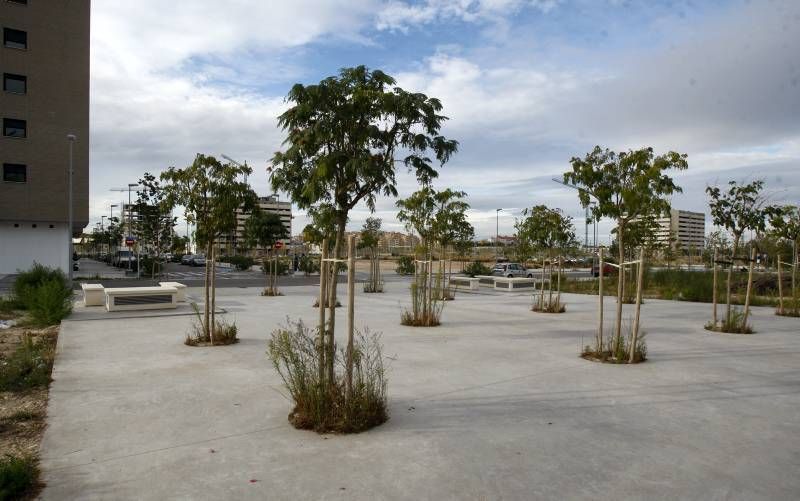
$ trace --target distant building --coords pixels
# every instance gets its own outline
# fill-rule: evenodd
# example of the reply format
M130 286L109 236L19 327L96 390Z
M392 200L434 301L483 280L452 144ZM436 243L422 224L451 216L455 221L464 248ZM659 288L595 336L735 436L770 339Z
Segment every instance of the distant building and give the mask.
M215 242L218 255L227 254L233 254L243 247L244 241L244 232L245 224L251 214L240 208L236 210L237 227L233 233L218 238ZM292 211L291 202L285 201L280 201L277 195L271 195L266 197L260 197L258 200L258 205L262 211L275 213L280 216L281 221L286 229L287 235L291 235L292 227ZM288 248L291 238L287 238L280 241L284 244L284 248Z
M517 237L514 235L509 236L505 235L497 235L496 239L492 239L492 241L496 241L497 244L501 246L513 246L517 244Z
M705 214L700 212L695 212L676 209L671 209L669 215L656 219L655 239L657 244L665 246L670 244L675 248L679 248L683 250L704 248L705 242Z
M68 271L70 267L69 242L71 237L80 237L89 219L89 80L90 58L90 0L54 0L40 1L0 0L0 22L3 40L0 46L0 64L3 83L0 92L0 120L3 126L0 141L0 275L29 268L35 262ZM72 144L73 174L73 225L68 229L68 173L70 145L68 135L76 136Z

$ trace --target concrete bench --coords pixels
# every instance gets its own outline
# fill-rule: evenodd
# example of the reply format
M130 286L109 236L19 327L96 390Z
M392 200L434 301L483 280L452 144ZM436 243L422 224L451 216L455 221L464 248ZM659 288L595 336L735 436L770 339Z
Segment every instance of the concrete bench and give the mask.
M84 306L102 306L105 300L104 289L103 285L99 284L95 284L81 283L81 287L83 292L84 302Z
M511 290L536 289L536 279L532 278L517 278L495 277L494 288L497 290L509 291Z
M479 284L482 285L492 286L493 287L495 283L495 279L499 277L497 277L492 275L487 276L485 275L476 275L475 278L479 279Z
M107 311L139 310L160 309L173 309L177 307L177 298L178 290L174 287L133 287L129 288L109 288L105 289L105 305Z
M186 290L187 286L184 284L176 282L159 282L159 286L164 287L174 287L177 291L177 295L176 302L186 302Z
M480 285L480 279L478 278L456 276L450 278L449 282L451 286L456 286L454 287L462 286L466 286L470 290L478 290Z

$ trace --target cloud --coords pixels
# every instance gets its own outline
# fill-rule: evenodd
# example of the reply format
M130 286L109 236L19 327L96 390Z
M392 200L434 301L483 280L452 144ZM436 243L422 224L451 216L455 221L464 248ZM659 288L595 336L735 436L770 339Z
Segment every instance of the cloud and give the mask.
M494 22L503 22L515 13L525 8L533 8L543 12L548 12L558 4L560 0L427 0L423 3L413 3L393 0L384 6L377 18L376 26L380 30L400 31L407 32L410 28L432 23L454 20L473 23Z

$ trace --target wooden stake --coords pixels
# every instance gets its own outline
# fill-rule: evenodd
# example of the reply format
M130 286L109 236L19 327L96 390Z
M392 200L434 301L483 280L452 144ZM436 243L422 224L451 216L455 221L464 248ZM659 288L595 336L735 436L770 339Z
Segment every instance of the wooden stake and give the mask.
M717 309L718 301L718 266L717 262L718 258L718 250L715 246L713 257L713 290L712 294L713 308L712 324L714 329L717 329L718 319Z
M348 401L352 398L353 351L354 347L354 316L355 282L355 235L351 234L348 238L348 319L347 328L348 336L346 356L346 397Z
M748 272L748 280L746 294L744 314L743 323L743 327L747 325L747 321L749 314L750 301L752 284L754 262L755 260L755 247L751 247L750 260Z
M597 349L598 355L602 351L603 335L604 310L603 301L603 267L604 269L603 251L602 246L599 250L599 290L599 316L598 339Z
M778 253L777 260L777 273L778 281L779 303L779 314L782 315L784 314L783 299L782 284L781 261L781 257Z
M644 270L644 247L640 251L640 258L638 266L637 288L636 301L636 307L634 320L633 333L630 350L629 363L633 363L635 358L636 348L638 337L640 322L640 310L642 294L642 290Z

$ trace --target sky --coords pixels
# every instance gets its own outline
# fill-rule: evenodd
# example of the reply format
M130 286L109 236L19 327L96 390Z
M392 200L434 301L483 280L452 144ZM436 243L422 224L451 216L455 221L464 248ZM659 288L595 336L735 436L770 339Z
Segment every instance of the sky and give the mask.
M135 182L145 173L189 165L197 153L228 156L255 168L249 180L259 195L271 194L266 169L285 137L275 118L290 105L284 99L293 83L314 84L344 68L363 64L394 76L402 88L440 99L449 118L441 133L460 142L459 152L441 170L434 187L467 191L470 219L480 239L511 233L522 209L543 203L575 217L579 237L583 235L583 212L575 192L552 181L570 169L569 158L586 155L596 144L619 152L651 145L657 154L675 150L688 155L689 169L674 176L684 192L673 197L673 208L708 212L705 186L763 178L771 202L800 203L800 0L269 0L136 0L96 0L92 1L90 211L93 226L122 195L109 189ZM387 230L401 230L394 199L381 198L375 211ZM401 199L419 188L414 178L401 169L397 184ZM352 211L349 229L358 229L371 213L364 205ZM294 208L293 234L309 222L304 212ZM599 222L600 242L606 242L613 223Z

